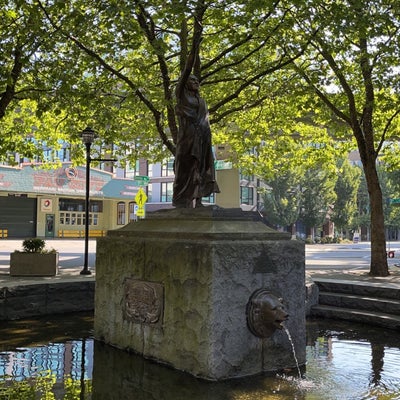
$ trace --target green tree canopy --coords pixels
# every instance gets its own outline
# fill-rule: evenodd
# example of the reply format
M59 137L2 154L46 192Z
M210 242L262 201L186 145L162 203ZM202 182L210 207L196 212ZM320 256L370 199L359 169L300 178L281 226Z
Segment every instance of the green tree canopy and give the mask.
M328 174L330 173L322 168L314 168L306 171L302 182L302 200L300 218L305 224L307 231L307 236L312 237L313 235L313 228L322 225L336 199L336 195L334 191L335 179Z
M346 229L352 226L353 219L357 212L357 194L360 183L361 169L356 166L352 166L347 158L339 160L337 166L338 170L337 179L335 186L336 199L331 217L332 220L335 224L336 229L341 232Z
M302 0L248 0L219 2L202 0L185 1L169 0L54 1L39 0L32 3L13 0L2 4L4 18L1 43L4 50L1 82L5 105L17 113L26 110L35 120L34 129L24 113L19 119L10 113L1 130L9 132L7 142L3 140L0 153L18 148L9 138L14 134L31 135L34 144L43 139L43 126L48 125L46 140L56 145L56 136L78 141L79 132L88 124L97 129L104 144L116 145L121 155L133 160L140 156L155 160L174 152L177 127L174 105L174 87L189 53L194 51L196 59L193 72L200 78L203 95L208 101L214 137L221 142L229 142L237 155L238 162L263 175L302 163L312 167L323 161L333 169L333 159L355 140L359 150L370 196L372 253L371 274L388 275L384 229L382 193L376 168L378 155L394 166L396 162L395 154L386 143L395 141L399 125L399 7L396 0ZM32 96L22 96L32 102L18 108L20 96L29 92Z
M265 180L268 186L262 195L264 208L263 213L270 224L281 227L286 227L295 223L298 219L302 198L301 194L300 175L293 170L291 171L284 171L280 174L276 174L274 178L269 180Z
M296 31L300 37L311 39L305 55L294 62L296 70L314 95L313 100L320 103L316 107L320 121L333 120L344 126L355 138L362 163L369 195L371 218L371 275L384 276L389 274L387 263L382 192L377 171L377 162L378 156L384 157L388 149L385 144L398 133L400 106L399 88L400 36L399 7L397 1L375 0L342 0L331 2L316 0L305 1L293 9L298 23Z
M0 0L0 130L0 160L6 160L12 163L14 161L7 157L13 152L17 152L29 158L42 155L42 144L46 143L52 147L57 147L59 139L63 136L57 130L55 124L57 120L52 113L39 113L38 104L52 92L53 88L47 78L48 72L54 70L58 62L57 58L53 51L56 41L53 30L35 3L23 1L8 1Z
M99 130L103 140L115 143L126 154L132 152L133 143L143 157L165 157L165 148L174 153L177 128L174 106L174 88L191 48L195 52L196 60L193 71L200 79L204 96L208 101L213 129L216 134L225 132L229 135L229 125L235 124L243 136L249 125L252 111L266 108L265 101L287 91L284 83L278 84L272 74L286 66L303 52L305 44L288 40L289 45L280 40L283 34L289 39L294 21L287 11L278 9L279 1L230 1L222 3L199 0L191 2L173 0L89 2L81 0L68 2L39 2L41 8L59 39L55 52L59 61L59 70L67 72L65 78L60 79L54 95L69 120L67 129L77 130L78 120L91 124ZM194 44L201 41L200 49L194 49ZM50 77L56 85L58 77ZM258 125L257 120L253 118L252 125ZM265 127L265 120L259 123Z

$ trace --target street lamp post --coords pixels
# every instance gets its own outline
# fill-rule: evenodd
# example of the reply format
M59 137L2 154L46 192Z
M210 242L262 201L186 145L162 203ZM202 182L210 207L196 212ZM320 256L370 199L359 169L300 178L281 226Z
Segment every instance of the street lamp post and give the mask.
M89 127L86 127L81 134L82 140L86 147L86 180L85 203L85 237L84 260L84 266L80 274L83 275L90 275L91 273L88 267L88 254L89 232L89 204L90 182L90 170L91 156L90 154L91 146L96 136L95 132Z
M91 146L97 136L94 130L90 127L86 127L81 134L82 141L86 147L86 180L85 203L85 238L84 261L84 266L80 274L83 275L90 275L91 273L88 267L88 255L89 233L89 209L90 179L90 165L92 161L107 162L115 162L119 160L115 159L107 159L97 158L93 159L90 154Z

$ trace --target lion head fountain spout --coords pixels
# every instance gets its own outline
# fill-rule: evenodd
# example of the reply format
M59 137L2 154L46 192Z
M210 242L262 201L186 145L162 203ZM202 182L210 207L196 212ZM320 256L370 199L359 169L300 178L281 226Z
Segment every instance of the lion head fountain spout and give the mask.
M247 323L250 330L255 336L262 338L270 337L277 329L281 330L283 327L283 322L287 320L289 316L285 309L281 299L265 289L259 289L252 294L247 305Z

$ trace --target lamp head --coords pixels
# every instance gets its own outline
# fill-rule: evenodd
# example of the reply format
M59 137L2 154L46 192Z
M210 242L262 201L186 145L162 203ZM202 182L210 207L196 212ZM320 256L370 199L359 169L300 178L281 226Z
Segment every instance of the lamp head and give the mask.
M82 141L85 145L88 144L92 144L97 136L94 130L90 127L87 127L82 131L81 135Z

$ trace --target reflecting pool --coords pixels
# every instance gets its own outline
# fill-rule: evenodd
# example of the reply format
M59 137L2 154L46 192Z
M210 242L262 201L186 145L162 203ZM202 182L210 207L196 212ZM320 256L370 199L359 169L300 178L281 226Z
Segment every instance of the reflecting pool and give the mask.
M0 399L56 399L129 400L133 399L148 400L315 400L345 400L400 399L400 341L399 332L361 325L331 320L311 320L307 322L307 365L301 369L301 379L297 370L283 371L272 376L257 376L216 383L205 382L134 355L107 346L92 339L93 316L89 314L77 314L29 320L0 322ZM24 397L30 388L35 397Z

